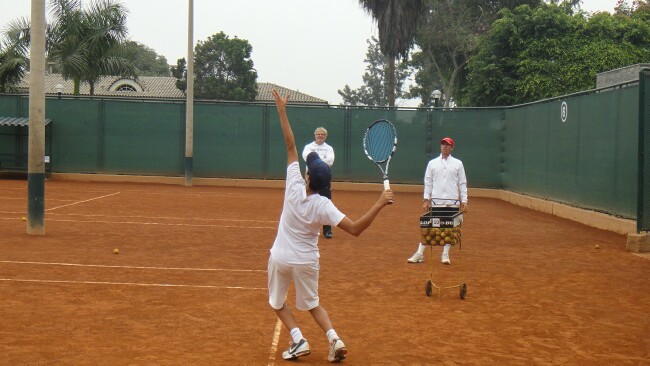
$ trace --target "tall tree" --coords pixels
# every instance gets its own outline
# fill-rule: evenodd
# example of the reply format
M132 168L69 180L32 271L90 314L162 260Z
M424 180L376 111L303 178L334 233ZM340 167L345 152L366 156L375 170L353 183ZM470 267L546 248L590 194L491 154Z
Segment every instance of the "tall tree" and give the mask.
M409 52L413 45L420 17L427 11L426 0L358 0L363 7L375 20L378 26L378 33L381 52L389 58L387 78L388 104L391 108L395 106L395 97L396 83L395 76L396 60L408 59Z
M179 58L176 65L171 67L171 73L173 77L177 79L175 84L177 89L178 89L185 93L187 88L187 72L186 67L187 61L183 58Z
M630 3L626 0L618 0L615 9L615 14L619 15L632 16L636 13L637 14L644 12L648 12L650 5L650 1L646 0L634 0Z
M25 18L21 18L10 23L0 44L0 93L12 91L15 85L21 81L25 74L29 64L29 60L27 56L29 49L30 30L29 21Z
M93 95L95 83L103 76L109 75L136 76L134 65L123 57L124 46L128 32L126 26L126 19L127 11L119 2L112 0L94 0L87 9L83 8L80 0L53 0L50 4L50 11L54 19L52 29L49 58L59 66L64 79L74 79L75 89L74 94L79 95L79 84L83 81L88 83L90 87L90 94Z
M502 16L493 26L491 31L481 42L478 53L468 63L468 80L463 102L475 106L513 105L595 88L597 73L647 61L650 57L650 10L641 6L630 15L613 15L603 11L587 18L581 11L575 14L565 5L541 5L534 9L524 6L502 12Z
M254 101L257 94L257 74L251 57L252 47L247 40L236 38L229 38L223 31L211 36L205 41L199 41L195 47L194 58L195 71L194 90L196 98L244 101Z
M431 93L436 89L442 90L444 106L449 106L452 101L458 105L457 91L464 86L466 74L466 66L469 59L475 54L479 37L490 29L491 25L497 18L500 10L506 8L513 8L520 5L529 5L534 7L542 3L542 0L429 0L430 11L423 16L423 20L416 37L416 43L419 48L413 55L412 63L416 70L415 79L415 84L410 91L412 95L420 97L423 106L428 107L435 103Z
M81 0L51 0L49 4L50 15L53 20L47 27L46 51L49 62L54 64L54 69L66 79L74 79L74 93L78 95L81 81L90 84L90 93L94 95L94 84L104 75L136 76L134 66L122 56L127 33L126 22L127 10L115 0L94 0L88 8L83 8ZM0 67L0 80L15 80L16 76L22 78L27 68L30 26L29 21L23 19L11 22L5 33L2 54L3 61Z
M338 90L338 94L343 98L343 105L350 105L383 106L388 106L388 93L386 80L388 73L388 66L389 62L388 58L381 53L379 41L373 37L369 40L367 40L368 48L365 61L367 64L366 71L362 77L364 85L357 89L352 89L346 84L343 90ZM397 65L395 78L396 80L395 91L396 99L405 98L409 96L403 89L404 82L409 75L408 64L404 60Z
M140 76L170 76L170 68L165 57L157 54L155 50L141 43L133 41L127 41L125 45L123 57L133 64L136 73Z

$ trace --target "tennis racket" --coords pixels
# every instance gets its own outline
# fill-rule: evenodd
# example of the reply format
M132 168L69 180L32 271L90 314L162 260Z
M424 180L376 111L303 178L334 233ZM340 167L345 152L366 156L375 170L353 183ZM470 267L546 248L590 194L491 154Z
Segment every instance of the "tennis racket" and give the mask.
M390 190L388 172L390 161L397 147L397 133L395 128L391 122L385 119L381 119L374 122L368 127L365 133L363 141L363 145L366 156L378 167L381 172L385 190ZM383 168L381 164L385 164Z

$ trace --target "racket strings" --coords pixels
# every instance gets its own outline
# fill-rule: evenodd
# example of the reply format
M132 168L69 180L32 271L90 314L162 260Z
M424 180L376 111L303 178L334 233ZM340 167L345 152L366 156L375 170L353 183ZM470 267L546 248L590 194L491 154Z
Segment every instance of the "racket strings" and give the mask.
M376 123L367 130L364 141L366 152L370 158L376 162L382 162L387 160L393 152L395 145L396 133L393 127L387 122L383 123Z

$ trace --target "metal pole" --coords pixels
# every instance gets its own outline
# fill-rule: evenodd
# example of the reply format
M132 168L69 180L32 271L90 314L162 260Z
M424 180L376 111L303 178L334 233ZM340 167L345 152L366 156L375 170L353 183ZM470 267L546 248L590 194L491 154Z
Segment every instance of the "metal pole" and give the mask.
M185 186L192 186L193 174L193 112L194 90L193 86L194 74L193 40L193 0L189 0L188 21L187 61L186 109L186 128L185 151Z
M646 125L650 119L647 115L648 100L650 97L646 92L648 85L648 79L650 79L650 69L642 69L639 74L639 109L638 132L638 158L637 189L637 225L636 229L637 233L650 230L650 217L645 215L650 213L650 199L647 195L650 191L648 187L650 180L650 169L646 168L650 166L648 162L649 157L647 148L650 144L646 144L646 141L650 141L650 135L646 134L650 131L650 126Z
M28 158L28 209L27 234L34 235L45 235L44 210L45 184L45 165L44 161L45 147L45 93L44 86L45 64L45 0L31 0L31 32L30 57L29 117Z

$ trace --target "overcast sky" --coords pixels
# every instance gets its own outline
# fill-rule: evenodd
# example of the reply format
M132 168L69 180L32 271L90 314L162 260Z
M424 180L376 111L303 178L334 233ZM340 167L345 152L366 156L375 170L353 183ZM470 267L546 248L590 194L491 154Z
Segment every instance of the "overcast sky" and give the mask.
M365 71L364 57L367 51L367 40L372 36L377 36L376 25L358 4L358 0L194 0L194 43L222 31L230 37L245 39L253 46L252 58L260 82L269 82L327 100L331 104L341 104L341 99L337 92L347 84L354 90L362 85L362 76ZM188 0L120 0L129 12L127 24L131 40L143 43L165 57L170 64L175 64L176 60L187 55ZM30 0L0 0L0 29L4 30L9 22L21 17L30 18ZM612 12L617 0L583 0L582 9L589 11L605 11Z

